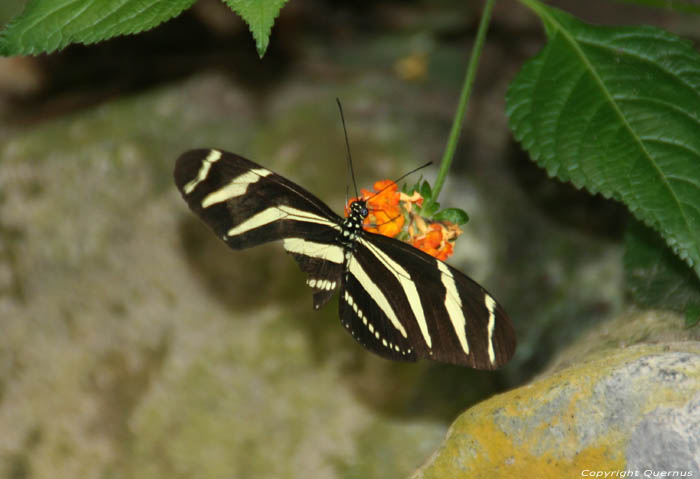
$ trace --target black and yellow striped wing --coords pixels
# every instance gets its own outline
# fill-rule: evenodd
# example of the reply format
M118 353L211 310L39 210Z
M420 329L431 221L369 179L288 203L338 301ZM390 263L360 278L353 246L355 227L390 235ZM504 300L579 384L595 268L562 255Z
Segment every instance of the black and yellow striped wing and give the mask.
M204 221L226 244L235 249L248 248L272 241L282 240L286 251L294 255L302 270L308 274L307 284L315 290L314 305L317 310L329 300L339 283L344 259L343 248L335 242L339 232L341 219L321 201L303 188L275 173L238 155L218 150L199 149L186 152L177 161L174 173L175 183L192 211Z
M237 155L214 149L188 151L177 160L174 174L176 185L192 210L225 242L234 249L248 248L270 241L282 241L286 251L292 254L308 277L306 282L314 291L314 308L319 309L340 287L339 312L342 324L361 345L383 357L395 360L412 361L422 358L483 369L494 369L509 361L515 349L515 335L510 321L503 309L482 287L454 268L400 241L364 231L361 224L368 213L364 201L353 202L349 218L341 218L311 193L276 173Z
M365 233L345 269L339 303L341 320L363 346L384 357L396 360L415 360L421 358L482 369L496 369L512 358L515 348L515 335L510 320L503 309L484 288L459 271L443 262L401 241L372 233Z

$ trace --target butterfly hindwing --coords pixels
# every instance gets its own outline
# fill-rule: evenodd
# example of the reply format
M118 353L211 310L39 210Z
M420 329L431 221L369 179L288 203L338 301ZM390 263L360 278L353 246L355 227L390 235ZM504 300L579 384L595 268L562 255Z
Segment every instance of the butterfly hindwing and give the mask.
M401 324L397 328L397 324L391 322L381 308L371 290L367 289L366 284L362 285L353 275L344 275L339 300L339 316L343 325L356 341L368 350L388 359L403 361L416 361L417 357L407 333Z
M308 286L314 289L313 303L315 309L319 309L330 300L340 284L340 280L343 269L343 260L344 256L342 247L338 246L335 241L322 243L324 242L306 240L299 238L284 239L284 247L297 261L302 271L308 274L306 282Z

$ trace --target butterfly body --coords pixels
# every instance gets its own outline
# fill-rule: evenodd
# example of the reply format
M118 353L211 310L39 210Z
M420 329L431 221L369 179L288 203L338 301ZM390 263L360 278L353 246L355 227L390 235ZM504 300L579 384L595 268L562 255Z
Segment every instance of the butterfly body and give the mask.
M307 190L266 168L232 153L203 149L186 152L177 161L174 174L176 185L192 210L225 242L234 249L243 249L267 242L281 240L286 251L291 254L308 276L306 282L313 290L313 307L318 310L339 290L339 314L342 324L362 346L385 358L403 361L413 361L423 358L482 369L495 369L509 360L515 350L515 335L509 319L499 304L482 287L454 268L401 241L365 231L362 225L369 212L364 200L352 202L348 217L342 218Z

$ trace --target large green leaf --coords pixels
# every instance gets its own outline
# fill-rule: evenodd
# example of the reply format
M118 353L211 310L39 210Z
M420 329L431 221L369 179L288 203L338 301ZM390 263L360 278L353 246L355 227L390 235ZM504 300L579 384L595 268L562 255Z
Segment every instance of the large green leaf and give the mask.
M626 288L633 301L642 307L671 309L683 313L700 305L700 281L689 267L670 251L656 232L635 221L629 226L625 240L625 249L624 264Z
M248 25L251 32L256 42L256 48L261 59L269 45L269 38L274 21L287 0L224 0L237 14L241 16Z
M673 250L700 275L700 56L689 43L670 33L651 27L602 27L585 24L565 13L545 6L535 0L521 0L540 15L546 27L549 41L540 53L526 64L510 87L507 96L507 111L514 134L535 161L552 176L625 203L635 216L658 231Z
M4 56L49 53L73 43L90 44L119 35L137 33L154 27L161 23L174 17L193 4L195 0L33 0L27 4L23 13L11 21L9 25L0 34L0 54Z
M4 25L10 21L13 18L18 15L23 11L25 4L24 0L7 0L0 2L0 25Z

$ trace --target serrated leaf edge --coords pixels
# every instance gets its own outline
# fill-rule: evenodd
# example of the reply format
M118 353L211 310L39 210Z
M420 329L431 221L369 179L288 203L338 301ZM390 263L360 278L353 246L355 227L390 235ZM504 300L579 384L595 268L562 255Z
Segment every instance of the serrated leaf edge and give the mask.
M572 47L586 66L616 114L621 119L624 126L638 145L644 156L653 167L665 188L667 189L681 214L684 226L688 233L688 237L693 237L688 217L680 201L644 145L634 132L612 96L605 86L602 79L579 47L578 41L568 33L561 23L556 19L557 15L570 16L562 11L555 14L551 9L537 2L525 2L539 13L550 27L556 27L556 32L562 35ZM630 211L642 220L646 224L662 234L667 243L677 255L692 267L697 269L693 259L686 250L679 247L676 238L669 237L652 218L641 214L638 207L634 207L623 200L618 193L611 191L605 191L589 181L592 186L578 185L594 193L599 193L608 198L614 197L623 201ZM542 152L538 150L532 151L535 161L542 163ZM550 176L555 176L559 168L552 170L545 164L545 168Z

